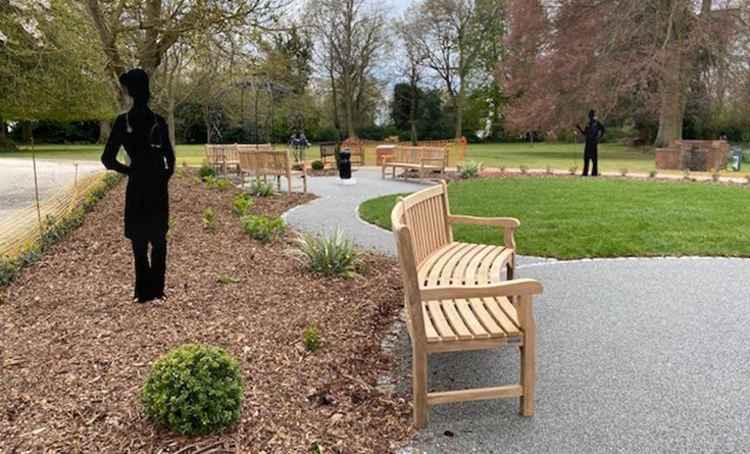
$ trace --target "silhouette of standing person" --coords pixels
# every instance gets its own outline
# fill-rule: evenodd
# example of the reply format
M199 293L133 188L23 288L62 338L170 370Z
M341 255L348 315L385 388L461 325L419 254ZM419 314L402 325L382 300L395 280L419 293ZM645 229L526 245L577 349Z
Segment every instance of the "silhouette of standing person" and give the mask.
M150 92L148 74L141 69L133 69L120 76L119 81L124 91L133 101L131 109L117 117L101 159L105 167L128 176L125 205L124 220L125 237L131 240L134 258L135 278L134 300L141 303L164 297L167 248L166 234L168 230L169 212L168 182L175 169L175 157L165 120L149 108ZM117 160L117 153L122 145L130 158L130 165L125 165ZM148 254L149 245L151 249L150 260Z
M605 127L598 121L595 110L591 110L588 115L589 119L587 126L583 129L578 125L575 126L578 130L585 138L584 163L583 176L588 176L589 172L589 163L592 162L592 176L598 176L598 144L605 132Z

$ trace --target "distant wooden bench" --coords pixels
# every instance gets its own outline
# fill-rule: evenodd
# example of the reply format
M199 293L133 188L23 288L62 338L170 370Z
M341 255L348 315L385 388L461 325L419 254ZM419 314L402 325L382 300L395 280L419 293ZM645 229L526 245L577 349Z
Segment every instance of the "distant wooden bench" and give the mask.
M396 241L404 289L408 331L411 337L413 356L413 390L415 427L420 428L426 426L429 406L452 402L500 398L520 397L520 413L526 417L534 414L535 357L535 324L532 308L532 296L542 293L542 284L530 279L512 280L515 266L515 246L514 233L521 223L514 218L482 218L450 214L446 187L444 183L418 192L399 200L391 213L392 227ZM429 353L465 351L495 348L502 346L517 346L521 352L520 384L457 391L427 392L428 369L427 362ZM457 242L453 241L452 224L470 224L501 227L504 233L504 246L496 246ZM502 281L503 272L509 280Z
M365 166L365 144L362 140L355 138L348 138L341 144L340 148L341 150L345 149L349 149L351 152L351 158L352 166Z
M336 167L336 153L339 148L339 144L336 142L321 142L319 145L320 159L324 166L328 164L329 162L332 163L334 168Z
M286 177L288 186L288 193L292 193L292 176L299 176L302 180L303 192L307 192L307 179L305 163L303 162L301 171L296 171L292 170L292 160L289 150L275 150L271 151L243 151L239 152L240 163L239 167L244 182L245 176L253 176L257 179L264 178L265 181L268 176L282 177ZM281 183L280 178L276 178L279 190L281 189Z
M396 168L404 169L402 176L407 177L410 172L417 172L420 178L425 178L428 172L431 173L437 171L444 176L448 161L448 150L444 147L428 147L398 146L394 150L391 156L385 157L382 164L382 177L385 178L387 169L392 167L392 177L396 178Z
M235 144L206 144L206 159L207 165L211 167L221 174L226 173L229 168L238 169L239 165L239 157L237 153L237 149Z

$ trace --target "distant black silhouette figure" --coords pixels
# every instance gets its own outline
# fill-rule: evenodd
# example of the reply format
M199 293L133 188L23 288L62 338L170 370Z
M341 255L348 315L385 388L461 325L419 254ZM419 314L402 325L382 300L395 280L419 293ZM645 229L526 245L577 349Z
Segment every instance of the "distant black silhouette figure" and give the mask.
M591 110L588 115L590 120L584 130L579 125L575 125L578 130L585 138L584 163L583 176L588 176L589 172L589 162L592 161L592 176L598 176L598 144L605 133L605 127L598 121L595 110Z
M134 297L139 303L164 297L167 248L166 238L169 218L168 182L175 170L175 157L165 120L148 108L150 93L148 76L142 69L133 69L121 75L119 79L123 88L133 100L133 106L129 111L117 117L101 159L105 167L128 176L124 217L125 237L131 239L135 266L135 290ZM131 163L127 166L117 160L117 154L121 146L125 148ZM151 255L149 263L148 250L151 244Z

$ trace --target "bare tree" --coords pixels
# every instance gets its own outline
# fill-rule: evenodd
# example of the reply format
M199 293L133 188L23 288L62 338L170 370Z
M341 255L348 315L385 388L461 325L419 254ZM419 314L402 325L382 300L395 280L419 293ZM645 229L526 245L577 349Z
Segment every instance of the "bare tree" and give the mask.
M422 78L423 67L425 62L425 56L421 51L417 39L417 31L414 22L408 19L415 14L414 8L410 8L405 13L403 18L396 26L402 46L402 57L403 65L398 65L402 67L401 75L408 80L410 89L409 108L409 114L410 132L412 144L417 145L417 118L419 83Z
M153 75L162 62L168 50L187 34L197 31L210 32L223 32L229 30L243 31L247 28L270 27L276 14L289 1L285 0L251 0L239 2L214 2L196 1L148 0L133 2L122 0L76 0L84 3L98 35L107 58L107 69L112 81L112 89L117 92L117 77L130 65L136 65L144 69L149 75ZM123 108L124 101L120 95L120 103ZM108 122L103 129L108 130Z
M473 73L477 68L483 40L479 9L475 0L422 0L415 9L414 22L415 38L421 53L425 57L426 66L431 69L444 84L455 111L455 138L462 136L463 113L464 103L470 79Z
M355 119L360 116L365 100L369 95L373 69L386 43L384 14L374 7L374 2L370 7L365 0L314 0L309 5L316 28L319 59L327 69L331 81L334 100L334 119L338 118L338 97L340 93L344 111L344 121L348 135L352 137L356 135L355 128Z

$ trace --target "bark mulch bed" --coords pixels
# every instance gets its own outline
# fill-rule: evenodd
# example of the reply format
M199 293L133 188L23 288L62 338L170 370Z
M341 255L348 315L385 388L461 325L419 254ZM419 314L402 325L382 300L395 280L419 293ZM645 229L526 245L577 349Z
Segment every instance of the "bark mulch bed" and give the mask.
M392 369L392 359L382 352L379 344L400 309L402 298L397 263L387 257L368 255L365 275L348 280L316 276L288 254L293 231L283 239L266 245L251 239L241 229L238 218L230 212L234 191L206 190L190 176L175 176L171 186L172 229L169 237L168 300L142 305L132 303L132 265L129 244L122 236L124 183L113 189L70 237L53 247L43 259L24 270L14 283L0 291L0 346L3 352L0 386L0 452L236 452L259 453L307 452L315 441L327 452L389 452L410 434L410 406L403 399L379 393L374 386L379 375ZM172 348L192 341L224 347L240 361L247 385L241 423L221 435L198 438L181 437L156 426L144 416L139 394L151 363ZM254 212L277 215L311 197L298 195L256 199ZM319 351L308 354L301 343L303 330L310 324L317 324L322 343ZM215 233L204 230L201 217L206 207L212 207L218 219ZM220 275L240 279L236 284L220 284Z

